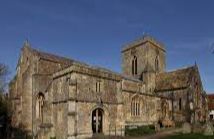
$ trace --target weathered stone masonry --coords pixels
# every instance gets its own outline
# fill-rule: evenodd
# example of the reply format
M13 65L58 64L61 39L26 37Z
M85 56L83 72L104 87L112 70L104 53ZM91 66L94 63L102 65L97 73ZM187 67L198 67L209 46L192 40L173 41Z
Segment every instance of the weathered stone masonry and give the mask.
M197 65L169 72L166 72L165 49L161 43L148 36L144 37L125 46L122 52L122 73L113 72L107 69L94 67L87 64L70 59L39 51L32 48L28 42L24 44L17 67L17 74L10 84L10 97L12 101L12 110L13 108L12 122L14 127L23 129L36 138L40 139L54 137L58 139L63 139L82 138L89 137L96 133L102 133L108 135L124 135L124 126L137 126L161 123L167 123L164 121L179 122L189 122L202 121L206 119L206 99Z

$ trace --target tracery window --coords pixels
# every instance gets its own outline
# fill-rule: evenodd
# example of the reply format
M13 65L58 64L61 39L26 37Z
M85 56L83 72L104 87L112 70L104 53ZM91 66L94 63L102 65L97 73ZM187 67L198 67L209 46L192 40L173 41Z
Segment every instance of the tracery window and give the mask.
M135 55L134 58L132 60L132 73L133 75L137 75L137 57Z
M140 102L139 98L133 98L131 102L131 116L140 116Z

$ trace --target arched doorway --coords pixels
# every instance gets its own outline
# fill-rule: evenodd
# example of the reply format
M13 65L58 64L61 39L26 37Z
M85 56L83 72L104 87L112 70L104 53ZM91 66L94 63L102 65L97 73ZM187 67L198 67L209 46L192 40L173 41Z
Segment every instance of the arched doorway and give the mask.
M102 133L103 131L103 115L104 111L100 108L98 108L92 111L92 129L93 133Z

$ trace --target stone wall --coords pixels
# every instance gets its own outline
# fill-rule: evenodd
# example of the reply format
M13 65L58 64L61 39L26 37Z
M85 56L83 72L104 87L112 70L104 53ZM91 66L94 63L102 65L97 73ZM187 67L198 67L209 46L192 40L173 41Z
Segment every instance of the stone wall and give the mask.
M132 62L134 55L135 57L136 55L138 64L137 63L138 72L137 76L134 77L140 78L141 74L145 72L154 72L156 71L155 64L155 60L158 55L159 63L159 71L157 72L161 72L165 71L165 65L166 67L165 60L165 51L155 46L153 43L147 42L144 43L137 46L133 46L133 47L127 50L122 51L122 70L124 75L134 76L132 74Z
M157 45L150 41L146 41L143 43L135 46L134 44L131 48L123 51L122 52L122 66L123 74L126 75L139 79L146 84L146 92L152 94L154 94L156 73L163 72L165 71L166 64L165 57L165 50ZM137 64L138 74L136 75L132 75L132 61L134 56L138 57L137 58ZM158 69L156 69L156 59L158 59Z
M15 127L21 128L32 133L34 137L38 137L40 139L54 137L62 139L68 139L89 137L93 135L92 124L92 117L94 111L99 109L103 118L103 133L107 135L124 135L124 126L129 125L143 125L154 124L164 117L180 122L188 121L193 116L188 114L190 102L193 102L195 121L203 121L202 115L206 115L205 107L206 103L203 88L198 69L188 75L188 80L184 82L185 86L180 88L169 88L156 93L156 78L159 73L165 72L165 50L162 46L151 39L145 38L136 43L133 43L122 51L122 65L123 75L111 71L107 69L90 66L86 64L54 55L41 52L30 48L28 43L23 49L17 67L17 72L16 76L10 85L10 96L12 100L12 109L13 111L12 122ZM39 94L44 95L44 101L42 105L42 116L38 117L37 100ZM137 75L132 75L132 60L135 55L137 58ZM133 115L133 100L137 102L134 104L137 108L137 114ZM165 83L164 78L162 83ZM158 65L156 61L158 58Z
M164 97L162 100L162 101L165 100L167 101L167 104L169 108L168 111L169 111L168 113L169 115L167 116L171 119L172 119L177 122L182 122L186 121L189 117L188 117L189 105L187 89L179 89L181 90L167 91L158 93L159 96Z
M65 72L60 74L55 74L51 93L53 97L53 111L58 111L53 114L54 130L60 132L54 132L57 138L64 138L67 136L70 138L77 136L78 137L92 136L92 111L100 107L103 111L103 133L107 135L117 130L117 134L121 133L121 127L124 125L123 120L123 113L121 105L123 105L121 97L121 85L119 80L116 80L109 75L113 73L103 73L98 71L94 76L89 73L96 73L91 71L96 69L89 69L83 72L77 71L76 72L77 68L72 67L73 72L65 69ZM65 123L60 125L58 118L63 116L61 123ZM110 127L110 130L114 129L113 131L108 131Z
M14 128L18 128L20 129L31 133L32 125L32 112L31 114L32 106L32 80L31 74L32 76L33 68L32 64L34 61L34 59L30 57L32 56L28 48L26 47L25 46L22 50L17 67L17 73L15 77L12 82L11 86L9 87L11 91L12 108L11 108L13 112L12 119L12 125L14 125Z
M30 132L31 132L32 126L32 76L28 76L32 73L31 72L29 67L22 76L22 91L21 100L22 113L21 120L22 118L21 122L24 126L24 128Z
M124 110L124 114L126 125L144 125L153 124L157 122L158 121L157 108L158 107L156 102L157 100L157 98L151 96L147 96L142 94L135 94L124 92L125 100L125 104L123 108ZM131 99L134 97L136 97L140 99L140 115L138 116L132 116L131 113Z
M145 90L145 84L142 84L142 82L136 82L128 80L123 80L122 85L122 89L124 101L123 111L125 124L128 125L142 125L153 124L158 121L157 108L158 106L156 102L157 102L158 98L153 95L152 95ZM140 102L140 114L137 116L135 116L131 115L131 103L133 98L137 98Z

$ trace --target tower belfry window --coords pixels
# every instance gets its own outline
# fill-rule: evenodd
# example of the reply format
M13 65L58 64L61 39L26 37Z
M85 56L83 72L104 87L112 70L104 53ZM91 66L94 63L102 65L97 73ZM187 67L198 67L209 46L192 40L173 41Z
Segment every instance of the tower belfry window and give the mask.
M156 56L155 61L155 71L159 71L159 56Z
M135 55L134 58L132 60L132 73L133 75L137 75L137 57Z

